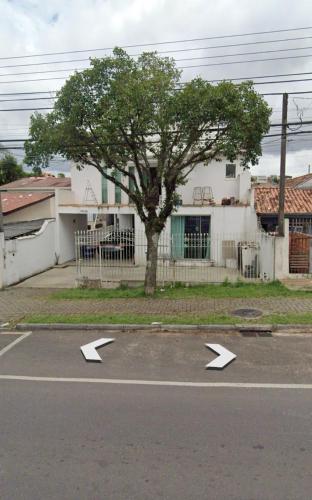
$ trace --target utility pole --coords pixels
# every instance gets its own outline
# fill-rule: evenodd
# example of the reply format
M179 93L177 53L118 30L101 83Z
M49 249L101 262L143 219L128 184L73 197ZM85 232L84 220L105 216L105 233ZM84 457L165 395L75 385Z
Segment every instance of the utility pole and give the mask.
M4 221L3 217L2 200L2 194L0 190L0 233L4 232Z
M278 236L284 236L284 226L285 192L285 182L286 160L287 131L287 121L288 99L288 94L284 92L283 96L282 113L282 127L281 142L280 165L280 170L279 193L279 200L278 223Z

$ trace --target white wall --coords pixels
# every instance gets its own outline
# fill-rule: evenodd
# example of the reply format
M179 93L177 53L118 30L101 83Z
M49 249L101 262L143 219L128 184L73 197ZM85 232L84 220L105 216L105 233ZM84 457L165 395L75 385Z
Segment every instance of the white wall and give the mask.
M56 221L56 251L58 265L76 258L75 257L75 232L79 230L85 230L87 227L87 216L78 214L58 214Z
M3 285L7 286L11 285L31 276L41 272L53 266L56 262L55 249L55 221L49 220L44 222L42 227L36 234L22 237L12 240L5 241L4 246L4 256L3 275L4 273Z
M300 184L297 187L301 189L311 189L312 187L312 179L310 179Z
M84 201L86 196L86 188L90 183L90 187L91 186L97 201L97 203L101 203L102 199L102 192L101 175L99 171L94 167L86 165L82 170L78 171L74 163L71 166L71 188L74 193L75 202L82 204L92 204L92 201ZM88 198L91 198L90 192Z
M201 164L196 167L187 178L187 185L179 187L178 192L181 195L183 204L188 205L193 205L193 187L211 186L214 199L217 204L221 204L222 198L228 198L233 197L244 203L248 203L249 198L250 180L250 172L244 170L237 160L236 164L236 178L226 178L226 169L227 159L220 162L213 161L207 166ZM101 175L93 166L86 166L79 172L73 163L71 170L72 186L76 203L87 205L92 205L92 201L85 201L86 186L90 184L95 195L97 203L101 204L101 186L102 184ZM115 205L115 185L108 181L108 205ZM128 196L122 190L121 195L121 205L128 205ZM128 178L123 176L123 182L128 184Z
M194 206L190 207L185 207L181 206L178 210L172 217L179 216L210 216L210 233L212 242L211 251L211 259L216 261L220 265L224 265L222 258L222 240L230 240L240 241L246 238L255 238L257 231L257 217L254 208L250 206L224 206L212 207L214 206L198 207ZM141 265L145 263L145 253L142 249L142 235L144 232L144 226L137 214L135 217L135 227L136 241L139 241L140 248L136 254L136 263ZM169 242L171 231L171 221L169 217L164 230L164 236Z
M246 192L250 186L250 174L248 171L244 171L238 162L235 163L236 167L236 178L226 178L226 165L228 161L225 160L221 162L213 161L207 166L203 165L198 165L187 178L187 185L179 187L178 192L181 196L183 205L193 205L193 188L198 187L211 186L214 200L217 204L221 204L222 198L226 198L235 197L235 199L240 199L240 194L243 194L243 198L246 199ZM240 191L240 181L241 177L244 183L244 187Z

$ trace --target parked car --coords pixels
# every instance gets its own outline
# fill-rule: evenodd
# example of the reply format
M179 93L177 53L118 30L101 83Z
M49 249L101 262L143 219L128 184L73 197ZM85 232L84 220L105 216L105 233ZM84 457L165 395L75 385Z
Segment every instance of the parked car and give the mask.
M134 255L135 238L133 230L115 230L107 234L104 240L100 241L100 249L102 257L108 259L114 259L125 260L132 259Z

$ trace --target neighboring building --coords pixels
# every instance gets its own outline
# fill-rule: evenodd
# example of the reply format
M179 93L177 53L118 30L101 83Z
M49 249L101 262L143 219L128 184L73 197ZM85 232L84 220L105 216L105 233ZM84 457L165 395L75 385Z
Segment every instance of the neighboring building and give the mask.
M71 178L57 178L50 176L44 177L31 177L23 178L13 182L0 186L1 192L2 209L4 217L4 223L19 222L30 221L40 219L54 218L56 214L55 205L55 188L65 187L69 188L71 185ZM41 190L49 190L47 193Z
M285 185L287 188L306 189L312 189L312 173L307 174L289 179L286 179Z
M86 227L87 223L87 218L85 215L59 214L59 198L63 200L71 196L71 178L57 178L49 175L40 177L28 177L0 186L5 228L14 223L21 223L39 220L50 220L55 221L55 224L49 226L49 233L54 233L53 250L54 259L56 263L63 263L73 259L75 255L75 250L74 237L75 231Z
M312 234L312 189L294 189L287 187L285 190L285 217L289 219L289 228L291 232L300 232ZM268 232L275 232L278 222L279 188L269 187L254 187L254 193L255 209L263 228Z

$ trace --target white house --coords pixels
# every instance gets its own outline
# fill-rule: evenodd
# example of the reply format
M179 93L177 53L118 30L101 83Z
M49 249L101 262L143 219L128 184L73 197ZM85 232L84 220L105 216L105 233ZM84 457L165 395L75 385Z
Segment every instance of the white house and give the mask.
M178 258L195 258L184 244L184 239L191 241L187 236L202 234L209 235L212 241L217 239L226 241L235 239L240 240L257 230L257 220L254 208L250 202L251 184L251 179L249 171L243 168L238 161L233 163L224 160L211 162L208 166L200 164L189 175L187 184L177 189L181 201L177 210L168 220L164 233L172 237L173 247L170 252ZM63 238L71 220L79 217L79 229L94 220L105 226L115 225L121 229L133 229L136 235L143 233L144 227L136 211L135 206L130 203L127 195L111 182L106 180L94 167L88 166L79 171L73 163L71 170L71 191L57 190L56 199L58 206L58 220L59 226L62 230L59 237L64 248ZM205 249L201 248L202 255L196 255L197 258L207 257L216 260L213 255L213 248ZM129 178L125 177L123 182L129 182ZM140 262L145 259L141 255ZM84 222L80 217L85 216Z
M224 160L211 162L208 166L200 164L189 175L187 184L178 189L180 204L168 220L159 246L160 268L163 281L223 281L227 276L234 280L241 276L268 279L276 277L274 255L278 255L272 237L259 231L256 212L252 198L250 173L237 162L233 163ZM4 276L1 282L6 285L58 264L62 264L78 257L84 268L81 276L93 276L101 281L142 280L146 258L146 243L143 226L134 206L123 191L106 179L93 167L87 166L79 172L73 163L71 170L71 186L55 186L49 190L49 202L54 204L51 221L29 237L2 242ZM134 234L134 254L121 271L118 260L107 260L102 241L106 226L112 225L122 230L131 229ZM96 243L94 253L85 258L75 244L75 233L82 231L86 242L100 234L95 231L86 231L93 221L104 227ZM24 254L32 259L27 269L22 265L25 261ZM35 254L45 256L40 261ZM130 182L127 176L121 181ZM16 262L21 262L19 272Z

